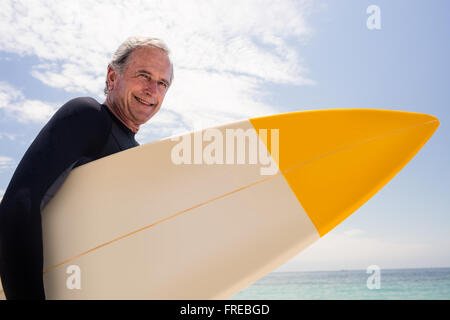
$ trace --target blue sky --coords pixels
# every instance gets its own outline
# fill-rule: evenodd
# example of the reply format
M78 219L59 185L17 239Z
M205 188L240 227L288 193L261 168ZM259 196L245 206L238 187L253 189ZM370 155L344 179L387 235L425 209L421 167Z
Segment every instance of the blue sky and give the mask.
M432 267L450 267L450 175L447 166L450 162L449 142L450 94L448 77L450 70L449 18L450 3L444 0L420 1L393 0L389 1L247 1L239 4L222 1L204 3L147 1L145 6L134 1L119 3L86 0L73 3L58 1L5 1L0 16L0 197L21 157L35 136L55 110L69 99L79 96L91 96L103 103L102 91L107 62L113 50L129 35L142 33L162 37L171 48L175 67L175 81L167 96L161 112L141 129L137 140L145 143L178 133L260 115L294 111L333 108L374 108L400 110L432 114L440 119L441 125L435 134L419 153L390 183L355 213L334 230L283 266L278 271L353 269L364 269L373 263L383 268ZM378 5L381 15L381 30L369 30L366 25L368 5Z
M450 159L448 144L450 134L448 126L450 93L448 83L450 47L448 37L450 26L447 16L450 4L444 1L430 1L426 3L419 1L327 1L325 10L319 10L310 18L315 32L308 43L300 48L316 85L295 90L293 87L281 89L280 99L286 99L287 110L294 110L299 103L306 109L349 107L377 108L420 112L435 115L440 119L441 125L435 134L414 159L380 192L354 214L323 239L306 250L296 258L298 263L280 269L285 270L299 268L307 270L315 269L364 268L372 262L386 268L407 267L450 266L450 209L448 197L450 188L448 164ZM381 30L368 30L365 24L365 9L372 4L379 5L381 12ZM328 262L320 257L332 255L337 249L336 260Z

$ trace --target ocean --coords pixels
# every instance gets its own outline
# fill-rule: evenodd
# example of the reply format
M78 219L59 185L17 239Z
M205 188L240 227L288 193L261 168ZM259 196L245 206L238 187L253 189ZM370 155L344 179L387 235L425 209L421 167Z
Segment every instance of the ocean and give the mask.
M368 273L364 270L319 271L311 272L272 272L230 298L232 300L345 300L364 300L368 299L379 300L417 300L421 299L444 300L450 299L450 268L429 268L425 269L380 269L376 275L374 272Z

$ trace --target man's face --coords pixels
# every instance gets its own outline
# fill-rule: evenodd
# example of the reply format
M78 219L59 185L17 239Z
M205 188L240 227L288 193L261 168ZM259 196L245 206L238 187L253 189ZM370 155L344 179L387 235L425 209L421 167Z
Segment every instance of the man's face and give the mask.
M169 59L166 53L157 48L142 47L134 50L128 58L122 74L112 68L108 68L108 73L107 77L110 90L110 100L129 121L139 126L145 123L158 112L160 108L169 85L171 74L171 67Z

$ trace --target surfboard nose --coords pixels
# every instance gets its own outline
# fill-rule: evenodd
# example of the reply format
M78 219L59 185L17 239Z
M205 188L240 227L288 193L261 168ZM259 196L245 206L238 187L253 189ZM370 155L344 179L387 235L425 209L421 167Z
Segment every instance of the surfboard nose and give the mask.
M322 237L360 207L385 185L406 165L431 137L439 125L439 120L432 115L400 111L369 109L334 109L292 113L249 119L257 133L261 129L278 129L279 139L278 157L274 157L278 162L279 170ZM271 150L270 139L267 139L267 149Z

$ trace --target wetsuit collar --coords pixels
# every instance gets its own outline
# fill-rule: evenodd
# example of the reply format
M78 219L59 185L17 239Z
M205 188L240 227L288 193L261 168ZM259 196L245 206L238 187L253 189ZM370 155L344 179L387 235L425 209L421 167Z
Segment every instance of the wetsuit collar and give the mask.
M124 131L128 136L133 137L135 136L135 133L122 122L112 111L106 104L102 104L102 105L108 112L114 120L117 125L124 130Z

